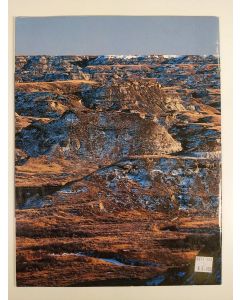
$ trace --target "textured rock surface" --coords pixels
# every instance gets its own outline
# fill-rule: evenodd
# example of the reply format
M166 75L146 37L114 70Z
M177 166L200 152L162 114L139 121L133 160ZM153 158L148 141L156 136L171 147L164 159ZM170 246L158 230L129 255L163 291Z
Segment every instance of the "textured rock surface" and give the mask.
M16 251L17 286L97 286L120 285L170 285L221 284L220 206L221 162L221 116L219 66L218 58L213 56L175 56L152 55L143 56L16 56L16 91L15 95L16 121L16 229L17 236ZM196 255L214 256L213 274L194 273L194 263Z

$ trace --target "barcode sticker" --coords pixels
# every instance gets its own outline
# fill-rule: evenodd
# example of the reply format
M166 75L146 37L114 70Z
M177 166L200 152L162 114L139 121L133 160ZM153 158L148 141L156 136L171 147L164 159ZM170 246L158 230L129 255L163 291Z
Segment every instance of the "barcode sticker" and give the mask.
M196 256L195 263L195 270L193 271L197 272L212 273L213 259L213 257Z

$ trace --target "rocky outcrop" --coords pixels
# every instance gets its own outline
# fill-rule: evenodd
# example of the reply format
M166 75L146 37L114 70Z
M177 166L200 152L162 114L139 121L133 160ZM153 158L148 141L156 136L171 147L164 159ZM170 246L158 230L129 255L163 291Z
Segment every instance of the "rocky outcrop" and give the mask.
M16 63L15 80L18 82L31 82L33 81L48 82L59 80L69 80L86 79L87 75L80 70L86 65L86 62L89 62L97 57L91 56L49 56L45 55L43 56L16 56Z
M47 56L16 56L15 90L16 126L16 179L16 262L18 286L80 286L221 284L220 192L221 176L221 123L219 65L218 58L213 56L173 56L161 55L139 56ZM213 256L214 262L212 274L194 273L194 262L196 255Z

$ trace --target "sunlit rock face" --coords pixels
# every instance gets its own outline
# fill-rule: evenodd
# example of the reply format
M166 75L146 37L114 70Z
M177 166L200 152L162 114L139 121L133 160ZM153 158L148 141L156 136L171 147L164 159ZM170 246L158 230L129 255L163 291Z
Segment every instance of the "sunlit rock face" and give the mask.
M127 55L89 56L20 56L16 57L15 90L16 150L15 161L17 258L17 286L96 286L221 284L221 249L220 222L221 210L221 115L219 62L218 57L190 55L182 56L155 55L143 56ZM213 270L212 274L194 273L194 263L196 255L213 257Z

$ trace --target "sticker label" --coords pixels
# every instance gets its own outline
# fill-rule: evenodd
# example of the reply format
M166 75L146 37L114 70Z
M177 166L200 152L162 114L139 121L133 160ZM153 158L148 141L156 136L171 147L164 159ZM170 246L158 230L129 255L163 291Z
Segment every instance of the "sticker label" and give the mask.
M212 273L213 259L213 257L196 256L195 263L195 270L193 271L197 272Z

